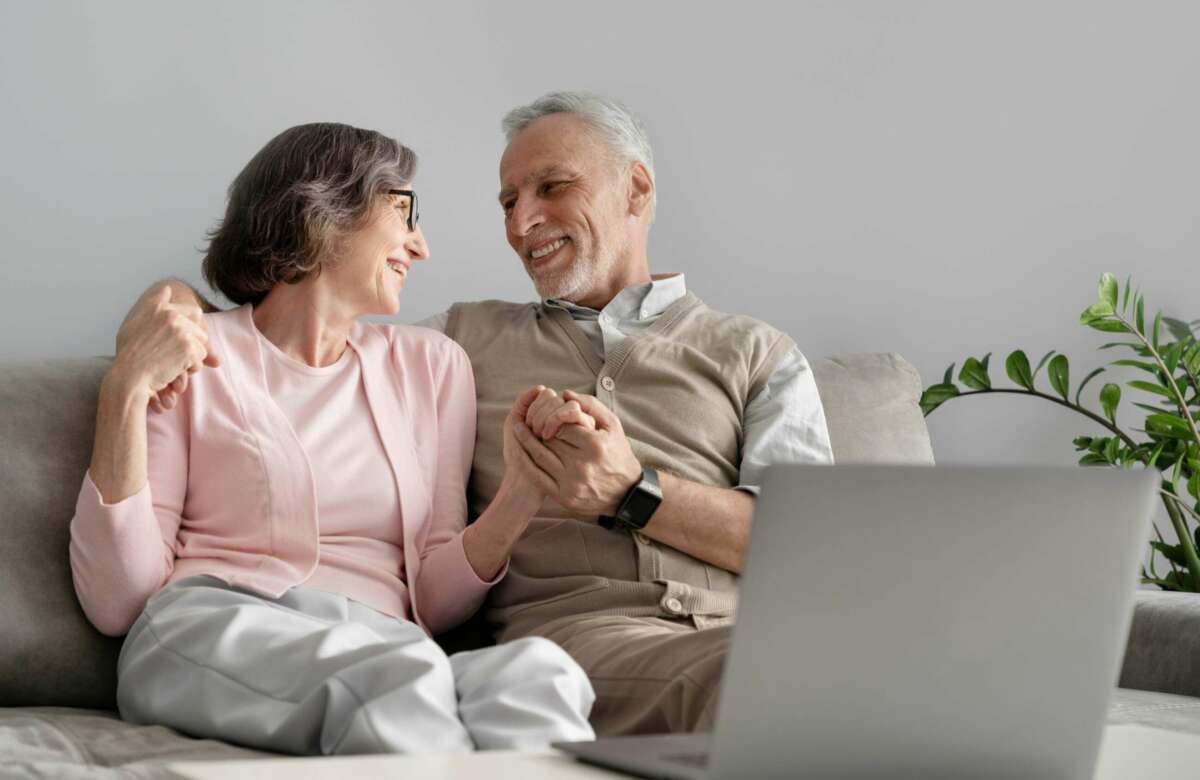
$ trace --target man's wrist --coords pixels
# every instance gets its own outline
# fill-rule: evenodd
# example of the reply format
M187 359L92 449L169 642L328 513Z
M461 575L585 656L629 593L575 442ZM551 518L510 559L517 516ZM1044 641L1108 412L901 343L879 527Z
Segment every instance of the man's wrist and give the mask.
M640 482L643 476L643 466L635 459L631 467L632 471L627 474L619 490L614 497L611 498L602 514L610 516L615 515L631 490Z
M615 511L610 514L600 516L599 523L602 527L613 529L620 528L639 531L646 527L662 502L663 494L658 473L654 468L643 467L637 481L625 494Z

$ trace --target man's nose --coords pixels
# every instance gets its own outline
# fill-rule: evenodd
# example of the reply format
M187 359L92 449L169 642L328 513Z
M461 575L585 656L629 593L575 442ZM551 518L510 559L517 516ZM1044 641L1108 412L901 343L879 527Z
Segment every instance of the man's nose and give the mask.
M410 232L404 244L404 247L410 257L415 260L429 259L429 250L420 225Z
M524 204L520 201L514 205L509 222L509 230L518 237L524 237L533 229L543 223L542 211L539 204L536 200L532 201L527 200Z

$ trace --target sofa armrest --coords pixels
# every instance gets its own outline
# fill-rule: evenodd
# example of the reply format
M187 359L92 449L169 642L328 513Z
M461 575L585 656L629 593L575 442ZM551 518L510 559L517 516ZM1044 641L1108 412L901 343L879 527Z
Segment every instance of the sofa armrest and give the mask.
M1187 695L1200 697L1200 594L1139 590L1136 595L1135 607L1125 656L1119 682L1120 687Z

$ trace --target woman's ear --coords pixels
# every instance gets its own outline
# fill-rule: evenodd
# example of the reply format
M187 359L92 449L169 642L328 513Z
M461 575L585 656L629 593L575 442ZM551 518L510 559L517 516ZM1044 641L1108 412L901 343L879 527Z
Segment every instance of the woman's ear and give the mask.
M654 189L654 182L644 164L639 161L634 161L630 166L630 191L629 210L631 215L641 216L649 211L653 199Z

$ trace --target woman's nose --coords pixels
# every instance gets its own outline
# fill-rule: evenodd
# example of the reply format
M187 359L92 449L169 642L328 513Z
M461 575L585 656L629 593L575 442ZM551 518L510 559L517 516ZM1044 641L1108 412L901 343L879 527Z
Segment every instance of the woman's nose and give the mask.
M421 228L419 224L409 235L404 244L406 250L411 258L423 260L429 258L429 250Z

